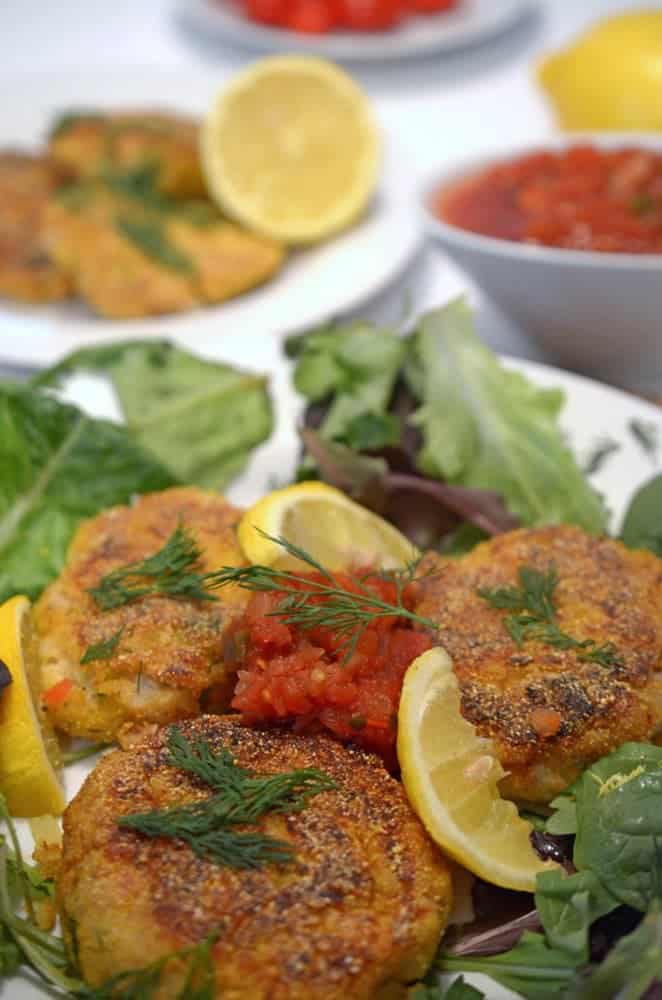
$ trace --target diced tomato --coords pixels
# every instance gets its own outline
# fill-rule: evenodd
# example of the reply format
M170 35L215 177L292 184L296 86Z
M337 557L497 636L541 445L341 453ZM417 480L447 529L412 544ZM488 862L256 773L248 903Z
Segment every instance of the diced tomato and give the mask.
M315 34L323 34L337 27L341 23L339 2L335 0L292 0L285 23L288 28L302 33Z
M380 754L389 766L395 766L395 751L397 711L404 674L412 661L432 645L430 635L414 628L410 621L397 616L374 618L358 636L348 653L347 635L340 636L325 628L303 629L291 623L286 626L276 612L283 595L276 592L255 594L235 628L241 636L244 653L232 704L250 721L292 722L299 731L323 726L342 740L357 743ZM394 582L379 576L367 576L363 583L381 600L395 605L398 595ZM403 606L411 610L415 603L416 587L410 584L402 589ZM348 574L337 574L338 584L350 590L360 585ZM323 603L323 597L310 597L311 603ZM319 575L310 574L310 580L324 581Z
M249 17L256 21L267 24L278 25L284 25L288 12L289 0L243 0L246 11Z
M634 147L605 151L583 143L561 152L538 152L493 166L471 178L439 192L436 209L441 218L461 228L499 238L576 250L662 254L662 155Z
M73 681L69 679L63 679L42 693L42 701L49 707L54 707L65 701L75 686Z
M402 5L400 0L341 0L341 13L342 23L351 30L367 31L387 29L397 24L402 14Z

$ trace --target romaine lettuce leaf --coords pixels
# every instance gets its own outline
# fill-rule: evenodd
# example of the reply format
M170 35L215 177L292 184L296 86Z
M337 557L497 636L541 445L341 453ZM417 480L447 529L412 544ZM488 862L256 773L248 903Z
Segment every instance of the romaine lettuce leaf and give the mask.
M0 387L0 601L19 592L34 598L61 570L72 534L80 521L111 505L127 502L134 494L163 489L174 484L177 480L158 460L148 455L130 436L126 429L107 422L89 418L73 406L64 405L45 393L13 385Z
M39 375L33 384L54 384L64 375L79 371L105 372L114 385L129 431L138 443L164 464L179 481L220 490L243 469L253 449L271 435L273 418L267 378L226 364L202 359L166 341L127 341L104 347L82 349L70 355L52 369Z
M570 522L596 534L607 530L607 513L600 495L591 487L564 440L557 418L563 403L562 391L539 388L519 373L507 370L477 336L471 312L465 301L460 299L423 317L413 343L413 355L407 372L414 392L421 400L421 407L413 417L424 437L417 463L426 474L469 487L490 489L503 495L508 508L528 526Z

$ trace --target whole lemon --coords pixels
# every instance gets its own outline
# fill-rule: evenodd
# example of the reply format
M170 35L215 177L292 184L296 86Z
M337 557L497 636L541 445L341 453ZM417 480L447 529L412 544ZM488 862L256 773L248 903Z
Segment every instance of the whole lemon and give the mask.
M546 58L539 67L539 80L554 105L560 125L566 129L639 131L662 130L662 9L624 13L601 21L568 48Z

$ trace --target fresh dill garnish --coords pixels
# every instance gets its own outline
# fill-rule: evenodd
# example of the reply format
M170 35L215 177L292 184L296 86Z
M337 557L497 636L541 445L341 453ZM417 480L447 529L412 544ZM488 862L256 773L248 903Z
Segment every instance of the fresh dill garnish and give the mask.
M155 595L202 600L214 600L210 592L232 584L253 592L276 592L283 595L270 615L282 618L283 623L304 629L325 628L346 639L350 655L364 630L376 619L393 616L411 621L436 631L436 623L408 609L403 602L403 587L412 579L417 566L417 560L401 571L389 571L353 578L354 590L343 587L330 572L302 548L284 539L259 532L267 539L281 546L288 555L299 560L323 578L317 581L305 575L256 564L238 567L230 566L206 573L196 572L194 568L201 554L194 540L180 523L161 550L144 560L114 570L88 591L102 610L110 610L141 597ZM394 581L396 585L396 603L391 603L378 597L367 583L371 575Z
M101 610L110 610L124 605L135 599L150 595L162 595L200 600L214 600L205 585L207 578L215 574L202 574L193 570L201 556L201 551L192 537L180 523L160 550L139 562L128 564L112 571L100 580L98 584L87 591Z
M557 568L551 564L545 573L528 566L521 566L518 571L520 587L478 588L478 595L495 608L512 612L503 618L504 627L516 644L521 647L525 641L538 641L561 650L574 650L581 661L592 662L611 668L623 666L623 661L612 642L599 644L593 639L579 640L562 631L558 625L554 600L558 579Z
M276 592L284 595L269 615L278 617L285 623L305 630L324 628L347 640L345 644L349 656L363 632L375 619L394 616L417 623L436 632L436 623L409 610L403 603L402 596L403 588L413 577L418 561L400 571L385 571L351 579L355 589L344 588L329 571L303 549L280 536L273 536L260 531L265 538L281 546L289 556L298 559L324 579L316 581L302 574L260 565L252 565L241 567L226 567L214 574L210 585L217 589L231 583L253 592ZM391 603L378 597L368 585L369 576L393 580L396 584L396 603Z
M598 439L589 453L586 459L583 467L583 471L586 476L591 476L599 472L608 460L616 453L621 450L621 444L613 439L605 436Z
M126 626L123 625L111 636L107 639L88 646L80 660L80 664L84 665L91 662L111 659L115 652Z
M229 751L223 747L216 753L204 739L190 743L178 728L172 726L168 735L168 756L165 763L189 773L214 791L210 798L174 808L124 816L118 819L118 826L132 829L148 837L165 837L180 840L188 844L197 856L204 857L217 864L239 869L252 869L268 864L285 864L291 861L294 855L290 844L256 831L237 831L234 827L254 824L267 813L294 813L302 811L312 797L336 787L332 779L318 769L310 768L260 777L237 764Z
M216 995L215 973L212 953L213 947L219 937L218 933L214 933L195 946L170 953L142 969L121 972L97 987L87 987L76 995L88 1000L153 1000L160 995L161 978L166 967L173 962L188 962L185 979L177 993L172 995L173 1000L213 1000Z
M191 275L196 270L190 257L181 251L170 241L164 224L157 218L152 218L141 220L133 219L123 216L118 216L115 221L115 226L118 232L146 255L164 267Z
M627 425L628 429L645 454L655 463L658 459L660 448L660 429L658 424L652 421L646 421L635 418L629 420Z
M77 750L62 753L62 762L64 766L70 765L86 759L97 754L112 745L104 742L96 742L88 745Z

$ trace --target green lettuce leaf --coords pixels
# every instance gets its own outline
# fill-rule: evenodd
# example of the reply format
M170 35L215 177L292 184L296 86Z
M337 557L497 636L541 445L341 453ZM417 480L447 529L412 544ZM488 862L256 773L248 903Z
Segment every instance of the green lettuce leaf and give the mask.
M81 520L115 504L128 502L134 494L159 490L175 484L176 479L159 461L151 457L132 439L127 430L105 421L91 419L72 406L62 404L45 393L18 386L1 386L0 394L0 601L20 592L34 598L61 570L73 532Z
M294 374L296 390L313 403L333 395L333 400L319 431L324 438L339 441L355 448L380 446L397 439L397 421L388 418L387 411L397 376L405 361L408 342L391 331L362 324L354 324L306 335L290 343L289 354L295 353L298 359ZM378 430L381 441L364 440L368 429L374 435Z
M54 385L65 375L78 371L104 372L112 381L129 431L137 442L163 463L179 481L219 490L242 471L254 448L269 437L273 429L273 416L267 378L235 368L228 364L204 360L166 341L130 341L99 348L87 348L73 353L53 368L37 376L32 385Z
M635 549L649 549L657 555L662 557L662 473L650 480L637 491L631 500L623 522L621 534L622 541L629 547Z
M568 1000L605 1000L616 996L621 1000L639 1000L646 995L649 988L656 980L662 980L662 902L655 900L641 923L629 934L618 941L601 964L589 978L578 978L568 994Z
M662 748L650 744L628 743L591 766L574 785L577 811L577 831L573 859L577 868L592 870L606 889L620 902L644 913L662 889L653 873L659 871L662 846Z
M599 918L611 912L620 905L619 901L606 890L592 871L581 871L569 876L561 870L540 873L537 878L535 901L548 943L551 947L563 950L574 957L577 965L587 963L589 956L589 930L592 923Z
M459 299L422 318L413 345L413 357L407 373L413 390L422 403L414 418L425 439L417 462L426 474L466 486L488 488L502 494L510 511L519 516L526 526L571 522L593 533L606 531L607 513L602 500L588 482L564 440L557 418L563 403L562 391L538 388L519 373L506 370L476 335L472 314L465 300Z

